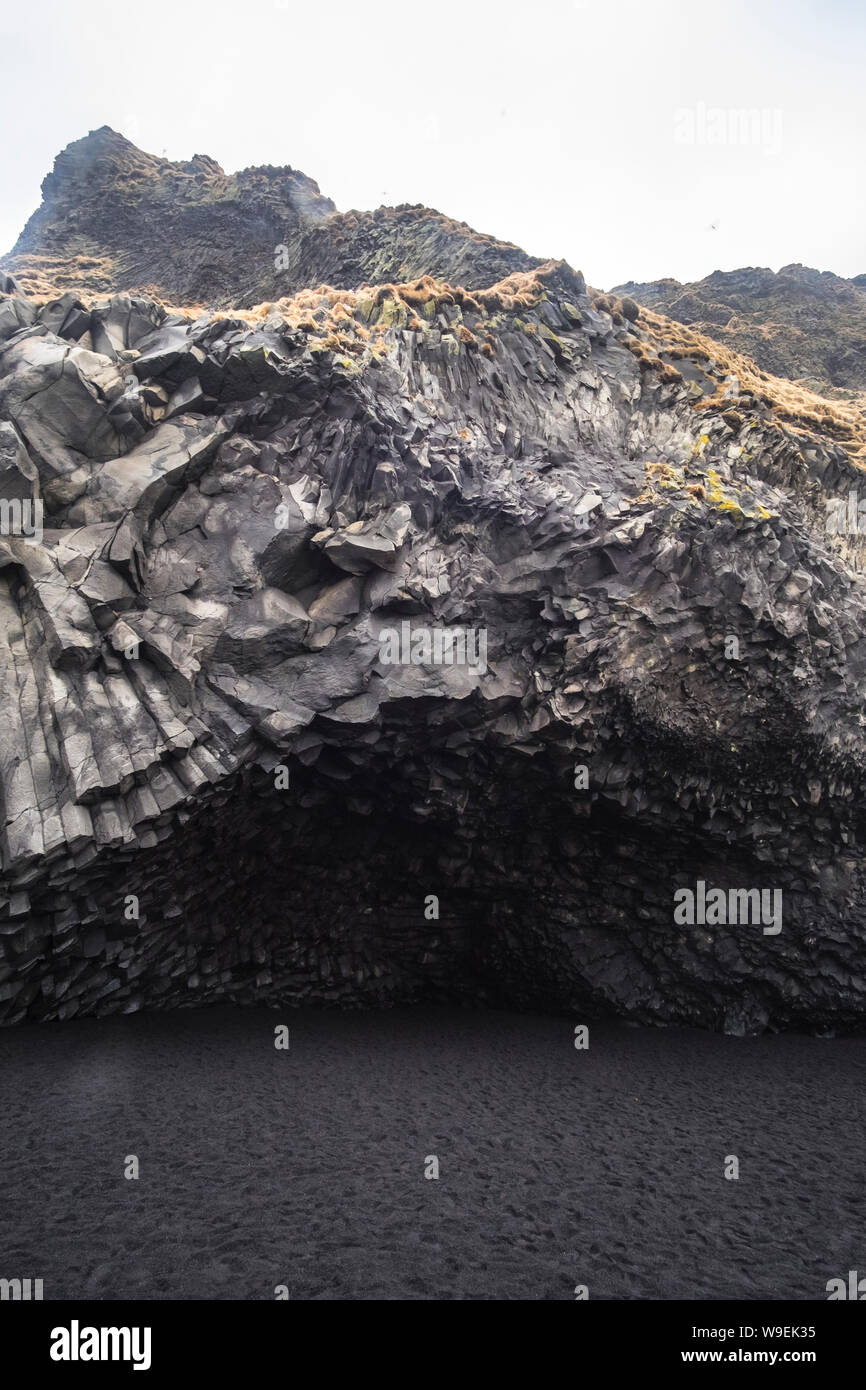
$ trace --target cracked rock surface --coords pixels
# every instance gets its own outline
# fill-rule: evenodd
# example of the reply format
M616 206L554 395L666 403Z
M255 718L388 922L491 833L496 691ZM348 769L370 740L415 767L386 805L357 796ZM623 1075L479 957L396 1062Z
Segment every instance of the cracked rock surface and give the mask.
M0 303L0 466L4 496L42 518L41 534L6 526L0 540L2 875L0 882L0 1023L221 1001L365 1005L426 1000L480 1002L731 1030L859 1028L866 1014L866 894L862 850L866 596L857 538L827 534L826 502L856 486L860 473L837 438L756 407L707 406L714 363L680 359L678 371L635 354L636 336L594 305L581 276L562 263L532 264L477 298L431 280L358 292L323 290L308 322L282 300L255 313L176 314L142 293L32 300L8 277ZM782 892L782 930L768 935L759 922L681 925L674 918L674 893L697 885ZM421 644L416 662L384 658L387 641L406 632L482 634L485 660L439 660Z
M433 274L462 285L485 287L513 272L537 267L541 262L509 243L478 233L432 209L414 205L342 213L306 174L291 168L259 166L228 175L206 154L176 163L143 151L106 125L62 150L42 186L43 200L1 265L30 289L73 299L82 291L147 290L174 304L251 305L324 282L350 287ZM119 316L116 312L99 331L116 338Z

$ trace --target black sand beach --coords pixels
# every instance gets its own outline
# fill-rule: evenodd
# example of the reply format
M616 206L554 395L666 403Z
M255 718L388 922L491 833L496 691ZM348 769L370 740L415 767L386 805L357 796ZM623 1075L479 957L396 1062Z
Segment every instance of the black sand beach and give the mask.
M576 1284L588 1285L590 1299L826 1299L826 1280L866 1266L863 1127L866 1039L821 1040L794 1035L739 1039L686 1030L649 1030L614 1024L592 1026L589 1051L574 1050L572 1021L554 1018L427 1009L372 1014L302 1013L223 1009L22 1027L0 1034L0 1165L3 1175L0 1276L43 1278L45 1298L273 1300L276 1285L286 1285L292 1299L573 1299ZM274 1027L282 1022L292 1030L289 1051L274 1050ZM134 1153L141 1163L139 1180L124 1179L124 1160ZM723 1177L726 1155L739 1156L739 1181ZM428 1154L440 1160L439 1181L423 1177Z

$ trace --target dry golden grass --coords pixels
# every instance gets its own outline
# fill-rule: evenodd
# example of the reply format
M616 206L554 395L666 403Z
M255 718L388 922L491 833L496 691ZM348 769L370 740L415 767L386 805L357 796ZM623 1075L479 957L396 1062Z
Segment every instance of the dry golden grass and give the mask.
M325 284L247 309L216 310L201 303L176 305L168 300L155 285L142 285L128 292L150 296L167 314L192 321L205 315L254 328L262 325L271 317L310 336L314 347L360 355L368 345L379 344L390 328L403 328L423 334L440 311L455 307L483 323L493 315L529 309L546 295L545 280L559 268L558 262L549 262L532 271L514 273L486 289L474 292L427 275L410 281L363 286L356 292ZM110 296L116 285L116 267L110 258L83 255L72 257L36 256L18 259L10 268L27 295L39 306L69 290L78 291L86 304L103 291ZM404 207L367 214L342 214L347 227L380 220L417 220L418 208ZM497 342L488 324L483 345L469 326L458 323L457 336L463 346L480 349L485 357L493 357ZM470 229L435 212L431 216L462 236ZM508 245L475 233L473 239L495 246ZM81 281L87 280L88 290L81 290Z
M693 360L716 383L713 391L695 402L695 410L722 413L731 427L737 429L755 406L762 406L771 411L775 422L818 437L829 437L840 444L859 467L866 467L866 396L852 401L829 400L788 379L773 377L764 372L749 358L671 319L642 307L639 326L644 330L643 351L677 360ZM730 378L736 378L737 390L733 397L729 396Z
M789 428L825 443L828 438L838 443L857 466L866 468L866 394L838 400L819 395L798 382L772 376L760 369L752 359L685 325L642 306L634 317L631 302L589 289L590 300L596 311L609 313L615 326L623 326L617 340L636 357L641 372L652 372L668 384L684 379L674 363L694 363L715 384L713 389L693 402L696 412L718 412L735 433L762 411L764 427ZM736 378L736 389L731 391L731 378Z
M83 298L94 293L111 293L111 287L116 281L116 267L110 257L81 254L70 256L34 255L27 254L7 258L6 272L13 276L36 306L41 307L69 292L77 293ZM82 291L81 286L83 279L87 279L88 291Z
M529 309L545 296L547 278L557 270L559 264L551 262L533 271L514 273L486 290L471 292L428 275L405 283L387 283L375 286L363 285L355 292L324 284L275 301L265 301L248 310L230 310L222 317L254 328L263 325L272 315L287 326L302 330L315 340L314 346L358 355L372 339L381 339L391 327L426 332L433 317L443 309L454 306L479 318L481 328L494 314ZM457 330L458 341L467 347L479 349L488 358L495 354L496 339L489 330L483 344L468 325L460 323ZM169 312L195 318L199 308L165 306Z
M549 282L561 268L560 263L548 262L534 270L514 273L486 289L471 291L427 275L405 282L363 285L355 292L325 284L243 310L216 311L203 304L177 306L164 301L151 285L134 292L148 294L168 312L191 321L203 316L253 328L272 320L306 334L313 349L337 352L353 357L383 354L385 335L396 329L424 335L441 311L457 309L456 341L490 359L496 354L501 315L517 315L535 307L550 290ZM682 324L642 307L635 323L630 302L589 290L592 305L611 316L618 341L632 352L642 373L652 372L668 385L683 382L677 364L695 363L714 385L710 392L694 400L695 412L718 412L735 433L759 416L764 427L788 428L825 443L828 438L838 443L858 466L866 468L866 395L840 401L821 396L796 382L767 375L748 357ZM92 287L80 297L92 303L94 276L105 281L105 294L111 294L116 270L109 258L83 255L72 257L34 256L16 259L9 267L31 299L39 306L70 290L80 293L82 278ZM382 217L414 217L416 209L384 209ZM537 334L536 325L517 321L526 333ZM736 377L737 391L731 394L730 379Z

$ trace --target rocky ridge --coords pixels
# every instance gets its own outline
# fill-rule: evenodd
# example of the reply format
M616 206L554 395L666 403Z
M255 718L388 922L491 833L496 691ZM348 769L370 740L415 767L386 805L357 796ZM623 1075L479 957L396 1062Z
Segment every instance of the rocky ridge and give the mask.
M431 209L407 205L341 213L312 179L294 169L263 166L228 175L208 155L177 163L145 153L107 126L67 146L42 184L42 202L1 264L34 298L56 297L69 290L99 294L121 290L146 292L174 306L247 307L326 282L346 287L416 278L429 272L470 287L486 287L511 273L541 264L514 246L484 235Z
M43 533L0 535L2 857L0 1023L230 1000L364 1005L423 999L470 1000L744 1031L862 1027L866 1000L866 892L862 857L864 590L860 536L827 531L827 503L859 485L863 421L856 404L821 400L668 319L592 293L568 265L548 261L461 286L434 272L384 284L321 285L248 309L177 313L151 295L81 290L42 300L7 278L0 301L0 497L43 508ZM673 894L700 881L724 888L781 890L785 921L776 936L755 925L678 925ZM385 661L382 636L405 625L485 634L484 664ZM466 264L479 251L471 233L454 256Z
M793 263L775 273L770 269L752 267L729 272L716 271L699 282L683 284L673 279L644 283L631 282L617 287L612 293L632 297L640 304L688 326L752 358L766 372L800 381L807 387L832 396L866 392L866 274L848 279Z

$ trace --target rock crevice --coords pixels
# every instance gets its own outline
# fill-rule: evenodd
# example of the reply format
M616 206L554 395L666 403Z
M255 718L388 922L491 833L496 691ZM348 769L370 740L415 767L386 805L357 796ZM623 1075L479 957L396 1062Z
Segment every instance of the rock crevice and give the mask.
M564 263L512 265L509 252L492 277L457 289L440 268L379 286L309 288L256 309L179 313L146 294L29 296L10 278L0 299L0 462L5 515L0 544L2 875L0 882L0 1023L230 1000L361 1005L424 999L478 1001L729 1029L862 1027L866 1002L866 945L862 851L864 591L859 537L828 532L827 502L859 481L849 415L836 427L784 393L729 402L730 357L664 334L662 319L625 320ZM677 920L676 892L700 883L722 890L782 892L783 924ZM333 218L301 176L261 173L269 188L293 183L300 218ZM168 180L163 161L119 170L112 133L98 135L113 180ZM83 177L73 153L45 192L55 201ZM226 179L217 166L197 158L187 168L191 190ZM455 257L478 253L471 233Z

